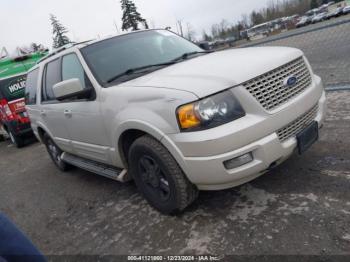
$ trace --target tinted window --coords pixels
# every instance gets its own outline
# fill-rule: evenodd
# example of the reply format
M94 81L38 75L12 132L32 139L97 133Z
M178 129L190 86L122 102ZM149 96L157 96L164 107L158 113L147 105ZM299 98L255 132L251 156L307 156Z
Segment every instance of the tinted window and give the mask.
M61 60L57 59L53 61L48 63L46 67L44 91L43 94L43 101L46 101L55 100L55 97L53 91L53 86L58 83L61 82L60 69L60 61Z
M86 76L83 68L76 54L71 54L64 56L62 60L62 81L63 81L75 78L79 79L81 83L84 88L89 87L91 86Z
M19 99L24 97L24 91L25 87L26 77L25 75L20 75L22 76L18 76L9 78L2 80L0 80L0 97L4 98L8 101Z
M144 66L168 62L186 53L201 51L204 51L194 44L177 35L166 30L150 30L152 31L139 32L115 37L95 43L81 49L83 55L89 66L101 84L105 85L109 79L130 69Z
M38 79L39 69L37 69L33 71L29 73L28 72L26 83L25 92L26 104L29 105L35 104L36 102L37 87Z

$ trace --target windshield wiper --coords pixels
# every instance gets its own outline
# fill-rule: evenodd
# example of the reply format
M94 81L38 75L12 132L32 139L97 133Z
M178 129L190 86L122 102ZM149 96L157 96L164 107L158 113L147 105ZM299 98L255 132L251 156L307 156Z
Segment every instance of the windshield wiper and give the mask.
M172 60L172 62L176 62L180 60L185 60L189 58L190 56L198 54L202 54L211 53L215 51L194 51L196 52L191 52L185 53L178 57Z
M175 61L171 61L171 62L162 63L158 64L148 65L140 67L132 68L128 69L125 71L107 80L107 83L109 83L113 82L119 78L124 76L134 74L141 70L148 69L153 67L157 67L168 66L176 63Z
M185 53L179 57L178 57L174 59L169 62L157 64L148 65L140 67L132 68L129 69L107 80L107 83L109 83L113 82L119 78L121 78L121 77L134 74L141 70L148 69L153 67L157 67L173 65L174 64L181 60L185 60L189 58L189 57L193 55L200 54L211 53L215 51L194 51L196 52L191 52Z

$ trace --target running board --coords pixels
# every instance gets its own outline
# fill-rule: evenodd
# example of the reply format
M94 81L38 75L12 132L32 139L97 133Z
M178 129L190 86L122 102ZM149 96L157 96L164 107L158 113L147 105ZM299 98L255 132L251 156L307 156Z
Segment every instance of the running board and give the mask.
M126 182L131 180L127 174L127 170L125 169L120 169L104 164L91 160L90 160L83 158L64 152L63 152L61 156L61 159L65 162L72 165L90 172L121 182Z

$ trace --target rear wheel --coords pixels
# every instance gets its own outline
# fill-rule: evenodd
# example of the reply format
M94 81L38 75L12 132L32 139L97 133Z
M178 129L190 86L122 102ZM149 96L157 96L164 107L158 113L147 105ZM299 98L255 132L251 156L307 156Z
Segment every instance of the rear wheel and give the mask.
M181 212L197 198L198 194L197 188L187 179L175 160L165 147L152 137L148 136L144 136L137 139L132 145L129 151L129 171L132 176L133 177L138 188L148 202L155 208L165 214L173 214Z
M24 143L24 139L23 138L12 133L12 131L10 131L8 132L11 142L18 148L19 148L23 147Z
M66 171L70 169L71 167L70 165L64 162L61 158L61 156L63 152L54 142L47 134L44 134L43 141L50 156L55 165L62 171Z

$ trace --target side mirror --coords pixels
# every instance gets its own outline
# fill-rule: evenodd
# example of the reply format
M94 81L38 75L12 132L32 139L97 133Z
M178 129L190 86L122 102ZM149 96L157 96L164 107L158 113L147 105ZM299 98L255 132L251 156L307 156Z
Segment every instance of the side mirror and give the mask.
M57 100L59 100L59 101L75 97L81 97L88 98L91 92L91 89L83 88L83 87L79 79L75 78L67 80L58 83L53 86L53 92Z

